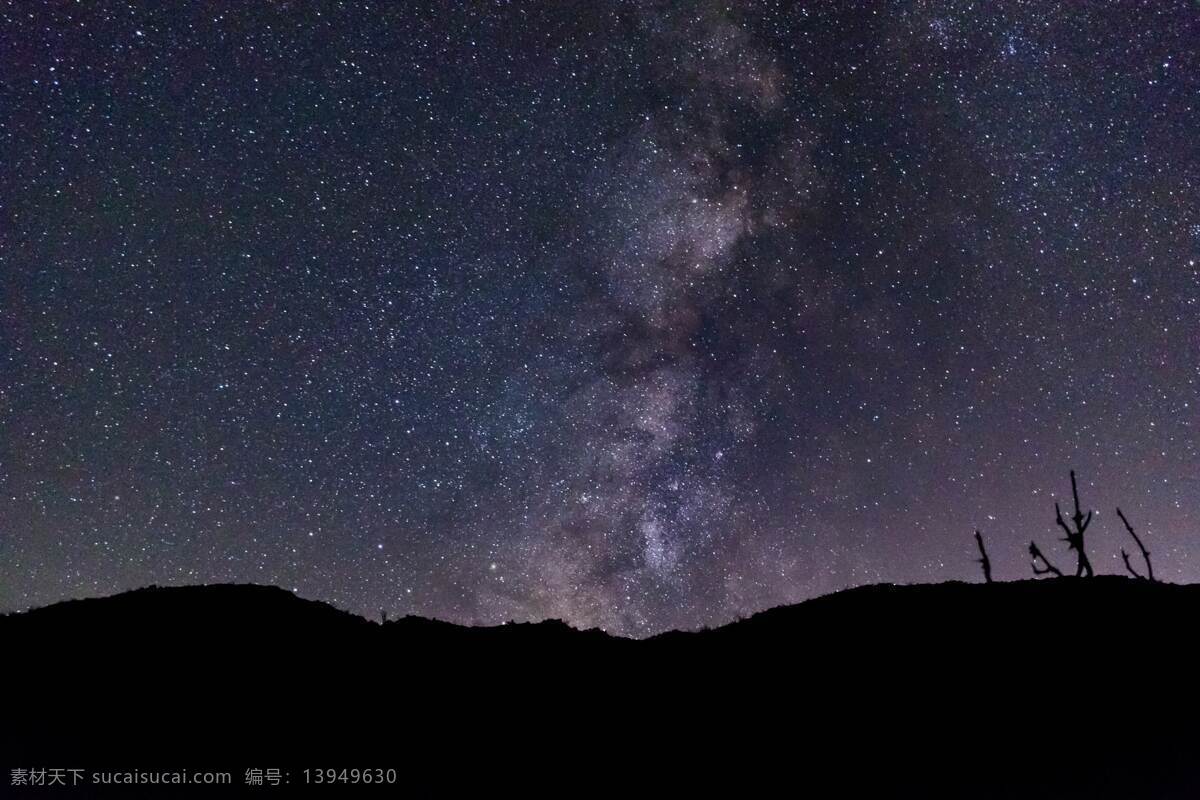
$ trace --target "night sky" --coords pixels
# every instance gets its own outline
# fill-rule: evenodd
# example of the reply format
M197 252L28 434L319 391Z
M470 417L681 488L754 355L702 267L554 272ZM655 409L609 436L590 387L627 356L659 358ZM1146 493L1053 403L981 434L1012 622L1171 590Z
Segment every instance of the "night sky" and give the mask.
M471 624L555 617L628 635L707 625L863 582L979 580L972 530L983 529L998 580L1032 577L1026 549L1031 538L1061 567L1074 567L1054 525L1053 501L1070 499L1069 468L1078 469L1083 505L1099 509L1087 538L1097 572L1121 573L1118 503L1143 535L1163 580L1200 581L1200 6L1191 0L1073 3L898 2L855 4L594 2L492 3L79 3L10 1L0 7L0 612L152 584L267 582L368 615L417 613Z

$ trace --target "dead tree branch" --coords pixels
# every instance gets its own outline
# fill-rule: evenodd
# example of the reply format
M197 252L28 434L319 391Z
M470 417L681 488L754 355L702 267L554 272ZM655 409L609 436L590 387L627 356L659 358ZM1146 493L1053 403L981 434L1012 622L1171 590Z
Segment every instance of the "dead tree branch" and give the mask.
M1031 541L1029 549L1032 561L1032 568L1035 575L1052 574L1058 577L1063 577L1063 573L1046 559L1034 542ZM1037 562L1041 560L1045 566L1040 569Z
M1144 577L1135 570L1132 566L1127 551L1122 547L1120 551L1127 571L1134 577L1141 580Z
M1077 553L1077 562L1076 577L1091 577L1094 573L1084 547L1084 534L1092 519L1093 510L1084 515L1081 509L1077 487L1075 472L1071 469L1070 473L1075 510L1071 519L1074 525L1073 531L1063 518L1059 504L1055 502L1056 518L1056 523L1065 533L1063 540L1067 542L1069 548Z
M1149 552L1119 507L1118 506L1117 513L1128 532L1134 540L1141 552L1147 571L1146 580L1155 581ZM1139 578L1143 577L1131 566L1129 558L1123 547L1121 553L1127 569L1134 577Z
M981 566L985 579L985 583L992 583L991 563L984 545L981 532L977 529L974 534L981 557L977 561Z

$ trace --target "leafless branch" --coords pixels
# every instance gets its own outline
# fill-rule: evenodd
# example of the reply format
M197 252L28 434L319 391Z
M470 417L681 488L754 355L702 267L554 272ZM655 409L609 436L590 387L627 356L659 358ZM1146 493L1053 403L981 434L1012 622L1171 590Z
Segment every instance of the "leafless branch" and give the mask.
M975 539L981 556L977 561L981 566L985 579L985 583L992 583L991 563L984 545L981 532L977 529L975 532Z
M1071 519L1074 524L1073 530L1064 519L1058 503L1055 503L1056 518L1055 522L1065 533L1064 541L1068 542L1068 547L1076 552L1077 562L1076 577L1092 577L1093 569L1087 556L1084 544L1084 534L1092 519L1094 512L1090 511L1085 515L1082 511L1078 493L1075 473L1072 469L1070 473L1075 510Z
M1032 561L1032 568L1035 575L1052 574L1058 577L1063 577L1063 573L1046 559L1034 542L1031 542L1029 549ZM1040 559L1045 566L1040 568L1037 563Z
M1128 532L1134 540L1141 552L1146 567L1147 573L1146 578L1151 581L1155 580L1149 552L1119 507L1117 507L1117 513ZM1122 548L1122 554L1126 567L1134 576L1139 578L1143 577L1137 571L1132 568L1128 556Z
M1132 576L1138 579L1142 579L1144 577L1140 574L1132 567L1128 554L1123 547L1120 551L1126 568Z

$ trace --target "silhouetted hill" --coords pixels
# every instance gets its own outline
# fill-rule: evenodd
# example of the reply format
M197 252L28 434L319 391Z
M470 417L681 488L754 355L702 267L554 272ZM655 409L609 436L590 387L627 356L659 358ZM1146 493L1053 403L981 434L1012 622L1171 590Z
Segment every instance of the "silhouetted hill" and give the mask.
M1200 609L1200 586L1139 581L1120 576L1099 576L1091 580L1049 579L985 584L956 582L906 585L878 584L848 589L789 606L776 607L716 628L697 631L674 631L639 641L635 646L657 653L668 647L710 645L717 642L779 646L799 636L849 634L849 622L868 635L923 634L949 625L958 635L981 626L1027 625L1032 619L1052 617L1107 631L1116 618L1137 618L1140 627ZM336 608L324 602L304 599L282 588L252 584L215 584L199 586L147 587L107 597L65 601L27 611L0 615L0 634L42 637L45 643L61 642L64 636L105 637L114 633L184 640L201 631L258 639L267 630L279 634L320 633L362 638L363 643L398 645L413 638L465 646L599 646L621 650L634 642L596 630L579 631L558 620L483 627L464 626L413 616L393 619L384 624Z
M804 756L856 764L843 780L875 778L885 762L894 770L917 764L930 780L958 769L1011 779L1024 796L1073 796L1067 789L1137 787L1140 796L1178 796L1165 790L1190 783L1195 761L1191 728L1200 673L1193 648L1200 616L1200 588L1107 577L1003 583L863 587L768 611L710 631L669 633L638 642L549 622L473 629L414 617L378 624L276 588L242 585L143 589L107 598L73 601L0 618L17 708L54 742L63 736L53 723L86 708L91 719L77 743L100 753L92 734L100 729L144 749L168 741L194 748L213 744L295 754L350 745L423 759L447 749L462 754L593 752L603 742L636 759L641 747L660 754L684 744L694 758L763 759L762 770ZM1087 773L1064 789L1051 779L1063 771ZM970 787L974 797L1001 783L986 781Z
M1031 663L1049 658L1093 662L1088 674L1106 673L1128 660L1165 661L1167 653L1188 651L1193 620L1200 619L1200 586L1153 583L1101 575L1090 580L1064 579L984 584L874 585L846 590L791 606L775 608L720 627L693 632L671 632L639 641L610 636L599 630L578 631L559 621L470 627L410 616L380 624L320 602L302 599L283 589L249 584L145 588L109 597L70 601L0 617L0 637L22 643L28 656L63 651L104 651L123 662L188 654L198 659L253 656L270 659L303 654L312 662L340 663L349 655L394 659L393 667L451 669L467 668L464 659L504 657L502 669L548 658L587 656L586 668L627 661L641 665L687 661L693 672L719 666L736 672L773 670L775 656L802 657L805 670L840 672L855 669L862 656L904 655L889 667L936 675L948 665L988 655L974 667L989 673L998 662ZM337 653L322 654L336 643Z

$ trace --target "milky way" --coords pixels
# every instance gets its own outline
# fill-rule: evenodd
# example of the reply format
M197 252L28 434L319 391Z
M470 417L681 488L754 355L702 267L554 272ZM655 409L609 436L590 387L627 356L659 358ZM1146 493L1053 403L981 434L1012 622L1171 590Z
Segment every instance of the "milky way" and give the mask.
M541 3L5 4L0 24L0 611L146 585L246 581L275 584L367 615L415 613L475 624L551 617L631 635L711 624L858 583L978 579L972 531L983 530L998 580L1029 577L1028 540L1063 560L1052 511L1078 469L1083 502L1098 510L1088 543L1099 572L1121 572L1118 503L1143 532L1164 580L1200 580L1197 389L1200 366L1200 5L1184 3Z

